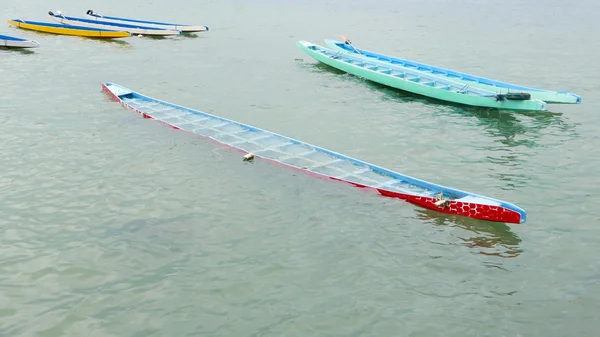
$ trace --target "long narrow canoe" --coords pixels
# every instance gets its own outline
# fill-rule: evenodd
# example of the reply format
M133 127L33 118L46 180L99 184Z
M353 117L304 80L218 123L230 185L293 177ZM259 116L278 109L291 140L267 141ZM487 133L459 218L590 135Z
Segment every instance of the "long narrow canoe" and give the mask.
M507 93L510 91L524 91L530 94L531 98L541 100L547 103L568 104L577 104L581 103L581 97L575 94L562 91L554 91L532 88L494 80L478 76L417 62L386 55L363 49L345 43L341 41L331 40L328 39L324 42L333 49L358 55L357 51L365 58L400 66L413 68L423 72L428 72L437 76L449 78L454 81L475 87L496 92Z
M116 29L126 31L135 34L154 36L165 36L180 35L182 31L148 27L137 25L121 24L97 20L91 20L67 16L60 14L55 14L49 10L48 15L55 20L63 24L74 26L83 27L103 29Z
M526 212L513 204L483 196L439 185L414 178L328 150L271 132L196 110L149 97L113 83L108 82L101 85L105 91L125 107L133 110L147 118L152 118L167 124L176 129L187 131L246 153L245 158L252 156L274 162L323 178L346 182L358 187L374 190L384 196L402 199L424 208L444 213L491 221L520 224L526 222Z
M34 48L39 47L39 43L37 41L29 40L21 38L5 35L0 35L0 47L17 48Z
M63 35L67 35L84 37L107 38L123 38L131 36L130 32L101 29L97 29L81 27L76 27L67 25L23 20L19 19L12 20L8 20L8 23L17 27L24 29L48 33Z
M200 32L209 30L209 26L197 25L193 25L173 23L160 22L154 21L138 20L134 19L110 16L104 16L96 13L91 9L86 12L86 16L90 19L97 20L101 20L109 22L128 24L143 24L144 26L157 28L170 29L178 30L184 32Z
M536 99L530 99L527 95L511 94L497 94L493 92L473 87L444 78L409 68L398 68L385 63L369 60L357 55L335 51L304 41L298 41L297 46L303 51L318 61L353 75L394 88L445 101L473 106L515 110L524 110L541 111L546 110L546 103Z

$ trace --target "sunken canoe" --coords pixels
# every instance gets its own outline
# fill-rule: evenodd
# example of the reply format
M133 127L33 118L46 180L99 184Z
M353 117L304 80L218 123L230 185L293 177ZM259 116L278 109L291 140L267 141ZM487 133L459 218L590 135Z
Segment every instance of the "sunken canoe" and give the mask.
M460 83L428 73L421 72L410 68L398 68L386 63L369 60L354 54L340 52L325 48L306 41L298 41L297 46L303 51L318 61L353 75L394 88L444 101L472 106L514 110L546 111L546 102L525 96L509 96L478 88L473 87L467 84Z
M5 35L0 35L0 47L15 48L35 48L39 47L39 43L36 41L21 38Z
M131 33L137 35L160 36L182 35L181 31L176 30L147 27L142 25L122 24L109 22L98 20L92 20L61 15L63 14L59 13L56 14L49 10L48 14L51 18L63 24L74 26L91 28L123 30Z
M384 196L402 199L415 205L438 212L484 220L519 224L526 222L526 211L510 203L428 182L411 177L331 151L268 131L196 110L149 97L113 83L102 83L103 90L124 106L141 114L146 118L152 118L167 124L176 129L187 131L246 153L245 158L251 156L282 164L287 167L299 170L318 177L346 182L358 187L374 190Z
M101 29L70 26L68 25L24 20L18 19L8 20L8 23L17 27L24 29L60 35L67 35L84 37L105 38L123 38L131 36L130 32Z
M531 95L531 98L541 100L547 103L562 104L577 104L581 103L581 97L575 94L562 91L553 91L526 87L469 74L413 61L390 56L359 48L341 41L331 40L327 39L324 43L333 49L346 52L362 56L367 59L383 62L403 67L407 67L432 74L440 77L444 77L463 84L468 84L474 87L501 93L506 94L510 92L523 91Z
M104 16L97 13L90 9L86 12L86 16L90 19L95 20L100 20L108 22L118 23L125 24L143 24L144 26L158 28L178 30L186 33L208 31L210 27L201 25L193 25L174 23L170 23L153 21L139 20L127 18L118 17L110 16Z

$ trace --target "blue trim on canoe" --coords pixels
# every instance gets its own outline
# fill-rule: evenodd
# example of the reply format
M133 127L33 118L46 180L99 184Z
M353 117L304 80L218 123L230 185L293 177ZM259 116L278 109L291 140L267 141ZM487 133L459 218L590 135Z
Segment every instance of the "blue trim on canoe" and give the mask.
M29 40L21 38L5 35L0 35L0 40L18 41L29 41Z
M103 16L98 14L92 13L94 14L88 14L88 15L96 17L100 19L104 18L108 19L126 21L131 22L135 22L153 24L163 25L172 26L192 26L188 24L167 23L163 22L148 21L131 19L117 17L107 16ZM208 26L207 29L208 31Z
M113 26L119 28L133 28L151 30L155 30L160 31L166 29L158 28L132 25L115 23L111 22L96 20L86 19L74 17L60 15L54 14L53 16L57 18L62 18L74 21L84 22L88 23L99 24L110 26Z
M64 24L56 23L41 22L33 21L27 21L19 19L13 19L13 21L18 22L35 25L42 26L61 28L77 30L101 31L114 32L125 32L121 30L113 30L97 28L84 27L68 25Z
M480 198L498 203L502 207L512 210L520 214L520 223L526 223L526 212L516 205L500 200L456 189L432 183L392 171L360 160L332 151L307 143L275 133L225 118L217 116L201 111L171 103L147 96L134 91L111 82L106 82L105 84L110 91L110 86L124 89L124 92L120 94L113 92L119 98L127 96L160 103L172 107L185 110L195 114L217 119L241 126L250 130L267 133L288 140L293 143L311 147L318 151L361 165L364 165L379 173L427 189L434 191L442 191L445 196L458 199L464 197L471 196Z
M404 64L415 67L419 70L422 70L423 68L432 70L435 76L435 72L449 74L448 78L455 77L483 84L513 89L522 90L544 92L554 92L550 90L539 89L516 85L486 78L439 67L438 67L423 63L408 60L390 56L362 49L354 46L359 52L365 56L370 56L384 60L393 64ZM335 45L351 53L358 55L354 49L349 45L341 41L329 40L335 43ZM560 93L571 95L577 98L577 102L581 103L581 97L575 94L562 91Z

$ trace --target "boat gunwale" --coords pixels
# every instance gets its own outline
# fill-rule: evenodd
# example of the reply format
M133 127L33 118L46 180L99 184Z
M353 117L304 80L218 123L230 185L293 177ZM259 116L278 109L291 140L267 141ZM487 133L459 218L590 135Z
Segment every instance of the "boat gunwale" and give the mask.
M188 24L170 23L154 21L142 20L127 18L102 15L92 11L92 13L86 13L86 15L101 19L103 18L113 20L122 21L135 22L153 24L159 25L174 26L194 26Z
M131 33L121 30L112 30L99 28L85 27L67 25L65 24L51 23L36 21L32 21L20 19L9 19L9 24L12 20L12 22L25 24L33 26L46 27L74 30L96 31L101 32L110 32L123 33L127 34L131 37Z
M13 36L0 34L0 40L11 41L18 41L22 42L33 41L23 38L15 37Z
M185 33L189 33L209 31L209 27L205 25L194 25L173 23L159 22L150 21L116 17L108 16L103 16L96 13L91 14L87 13L85 14L88 19L97 21L102 20L106 20L118 23L140 23L148 25L159 26L154 28L166 29L169 28L181 31Z
M184 110L197 115L213 118L234 124L250 130L267 133L289 141L295 144L305 145L319 151L350 162L368 167L378 173L400 181L406 184L412 184L428 190L433 194L437 191L444 193L447 196L454 197L450 201L462 202L460 198L470 197L479 198L496 203L498 205L488 205L486 206L499 207L519 214L519 220L521 224L526 222L527 216L525 210L509 202L454 188L430 182L397 172L333 151L273 132L215 115L199 110L183 106L145 95L112 82L106 82L102 84L104 89L109 91L117 100L140 112L169 125L177 129L181 128L160 119L152 117L151 113L140 110L128 104L121 97L131 95L147 101L152 101L175 108ZM361 184L327 175L282 162L271 158L265 157L255 154L256 156L303 171L322 176L331 179L343 181L357 186L383 191L394 194L399 194L416 197L429 198L433 198L430 196L404 193L368 185ZM200 135L243 152L247 151L230 144L224 143L210 136ZM109 89L110 85L122 89L124 93L116 93ZM479 205L485 205L487 204L473 203Z

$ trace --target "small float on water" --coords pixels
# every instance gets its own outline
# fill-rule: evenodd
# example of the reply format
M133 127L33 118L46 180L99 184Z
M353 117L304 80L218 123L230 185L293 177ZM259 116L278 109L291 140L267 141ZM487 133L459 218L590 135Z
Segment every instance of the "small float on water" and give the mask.
M575 94L562 91L554 91L527 87L490 79L457 71L443 68L405 59L382 54L367 50L355 47L348 39L342 36L344 41L333 40L329 39L325 40L326 45L335 50L350 53L357 56L361 56L366 60L382 62L395 66L408 67L419 71L424 72L440 77L444 77L456 82L495 92L500 91L501 94L507 94L511 91L523 91L529 94L530 99L538 99L547 103L562 104L577 104L581 103L581 97Z
M518 224L526 222L526 212L517 206L507 202L427 182L297 140L217 116L150 97L113 83L102 83L103 90L126 108L133 110L147 118L152 118L167 124L176 129L187 131L244 152L243 161L264 159L320 177L349 183L358 187L371 189L384 196L402 199L408 202L430 210L477 219Z

